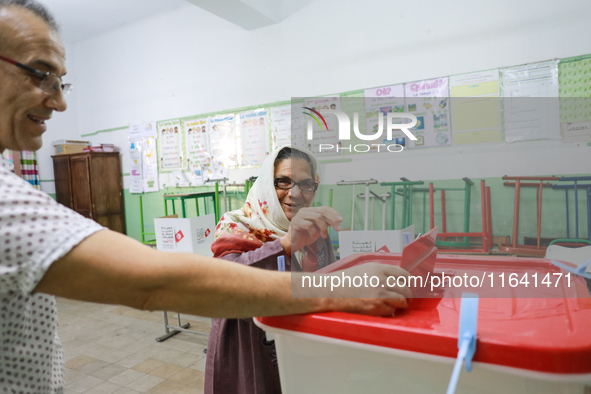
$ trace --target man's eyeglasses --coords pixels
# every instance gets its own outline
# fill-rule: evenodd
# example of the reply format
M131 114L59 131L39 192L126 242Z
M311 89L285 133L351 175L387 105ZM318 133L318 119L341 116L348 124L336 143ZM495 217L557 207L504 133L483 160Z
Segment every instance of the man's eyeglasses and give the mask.
M310 180L306 180L299 182L295 182L289 178L275 178L274 182L274 186L284 190L288 190L293 188L297 185L302 192L313 192L317 190L319 184Z
M7 62L27 71L33 73L37 78L41 80L40 88L47 94L52 95L59 91L61 91L64 97L68 95L72 91L73 85L68 83L64 84L59 76L54 73L48 72L45 73L39 70L33 68L0 55L0 60Z

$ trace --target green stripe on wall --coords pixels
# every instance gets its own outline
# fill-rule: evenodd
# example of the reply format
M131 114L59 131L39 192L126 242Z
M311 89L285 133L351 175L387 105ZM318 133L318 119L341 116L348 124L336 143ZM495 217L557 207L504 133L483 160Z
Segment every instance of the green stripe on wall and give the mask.
M110 129L100 130L93 133L85 134L81 135L81 137L84 137L96 135L100 133L110 132L115 131L127 129L130 127L128 126L122 126L124 127L119 127Z
M561 58L559 63L565 63L583 60L586 59L591 58L591 54L585 54L587 55L576 56L562 59Z

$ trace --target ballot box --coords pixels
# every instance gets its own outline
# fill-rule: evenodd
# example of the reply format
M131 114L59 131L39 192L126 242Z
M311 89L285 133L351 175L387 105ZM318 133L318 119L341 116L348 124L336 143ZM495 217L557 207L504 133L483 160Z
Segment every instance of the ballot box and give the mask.
M191 218L183 218L171 217L155 218L154 222L157 246L157 250L168 252L196 253L205 256L212 256L211 246L214 239L216 223L214 214L210 214Z
M587 394L591 392L591 301L588 288L582 277L570 277L570 283L561 282L554 286L559 273L563 278L567 273L546 259L486 256L444 255L438 257L429 244L412 257L422 261L418 266L403 262L403 254L383 253L370 253L351 256L328 267L328 272L370 262L410 267L416 273L442 278L443 273L456 277L481 277L487 284L481 288L472 288L471 292L480 295L477 312L476 346L470 373L462 369L455 393L572 393ZM268 339L274 339L277 350L278 364L283 394L317 393L362 394L403 393L445 393L458 355L458 333L462 293L448 290L426 288L422 297L412 298L406 311L397 311L393 317L377 317L338 312L256 318L255 323L267 333ZM514 287L515 281L508 278L514 272L520 281L527 272L529 283L527 289L523 282ZM549 288L540 284L547 273L551 279ZM533 275L537 273L537 288L533 288ZM426 271L417 271L423 263L427 266ZM491 274L497 287L490 287ZM499 287L504 272L504 287Z

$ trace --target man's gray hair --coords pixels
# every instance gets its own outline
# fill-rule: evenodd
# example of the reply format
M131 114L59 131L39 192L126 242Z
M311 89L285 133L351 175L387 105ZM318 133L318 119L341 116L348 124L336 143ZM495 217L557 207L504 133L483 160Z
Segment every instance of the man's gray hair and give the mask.
M32 12L43 20L47 25L51 29L57 32L59 31L59 27L54 17L44 5L35 0L0 0L0 9L4 7L11 6L15 6L23 8L28 10Z

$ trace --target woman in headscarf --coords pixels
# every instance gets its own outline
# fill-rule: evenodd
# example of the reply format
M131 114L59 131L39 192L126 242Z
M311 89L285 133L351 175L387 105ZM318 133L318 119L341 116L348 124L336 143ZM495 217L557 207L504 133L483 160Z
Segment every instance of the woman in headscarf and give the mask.
M311 271L315 271L335 261L335 257L327 232L329 225L339 230L342 219L338 212L328 207L309 208L318 187L319 178L316 159L305 149L294 147L284 147L273 151L264 162L259 176L248 194L246 203L241 209L225 213L216 228L215 240L212 246L213 256L258 268L278 270L277 257L285 256L286 270ZM266 340L265 332L256 326L251 319L214 319L208 343L205 384L205 394L274 394L281 393L274 342Z

